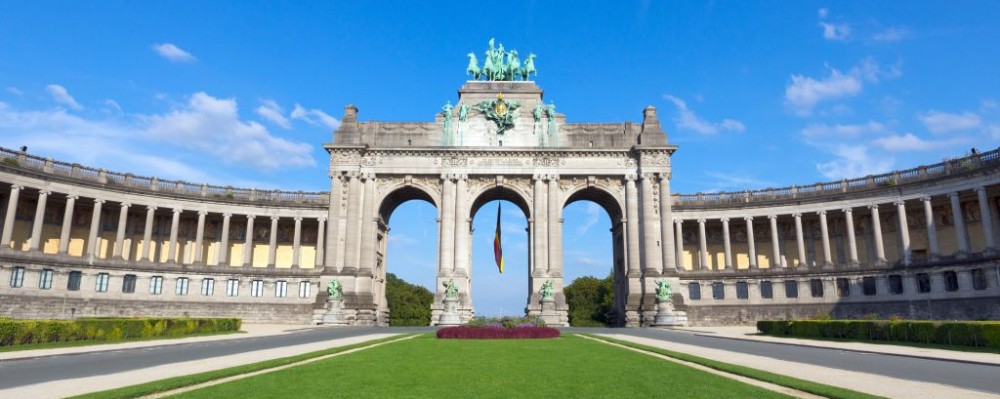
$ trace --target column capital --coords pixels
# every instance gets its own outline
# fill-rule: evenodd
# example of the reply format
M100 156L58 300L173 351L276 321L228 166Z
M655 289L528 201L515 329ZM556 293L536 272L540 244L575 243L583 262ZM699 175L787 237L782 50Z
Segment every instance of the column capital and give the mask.
M45 190L40 190L39 192L39 196L47 196L51 194L51 191Z
M959 197L959 193L957 192L952 192L948 194L949 197L953 199L958 199Z
M304 219L300 216L296 216L295 218L294 216L294 221L299 222L300 222Z
M11 190L15 191L19 191L24 189L25 187L22 185L12 185L11 188Z
M729 218L725 217L724 218L720 218L720 220L723 224L724 223L728 224L729 220Z
M797 212L792 213L792 215L794 218L799 219L801 218L801 213Z
M327 217L324 216L322 217L317 218L318 222L323 223L325 223L327 221Z
M974 188L973 190L977 192L977 194L980 193L985 193L986 189L985 186L981 185Z
M668 171L663 171L655 173L658 175L658 176L661 182L664 181L669 181L672 177L672 173Z
M752 216L745 216L743 219L748 222L752 222L754 219L754 217Z
M68 194L67 193L66 198L69 199L75 200L79 198L79 196L74 194Z
M821 210L816 212L818 216L826 216L827 211L825 210Z
M626 180L628 182L635 182L633 181L637 180L637 175L634 173L628 173L624 175L624 180Z
M371 180L375 180L377 175L373 172L369 171L365 172L358 172L360 173L360 177L361 179L366 181Z
M868 208L872 210L873 211L878 211L879 205L880 204L872 204L868 205Z
M905 204L905 200L901 199L898 199L894 201L894 205L899 206L904 206Z
M200 210L197 212L199 216L204 216L208 214L209 212L206 210Z
M776 220L778 217L778 215L773 215L774 214L770 215L767 215L767 218L771 220Z
M151 205L147 205L146 207L147 211L151 212L155 212L158 208L155 206Z
M657 173L653 172L645 172L640 175L642 180L656 181L657 177Z
M223 218L227 219L232 217L232 213L227 212L222 214Z
M178 214L183 212L183 209L179 208L172 208L172 212L175 214Z
M537 183L537 182L541 182L545 180L546 179L545 175L540 173L536 173L535 175L534 173L531 179Z
M246 216L248 220L252 220L256 218L256 216L257 215L250 214L246 215Z
M699 224L704 224L706 221L706 219L702 218L698 218L697 220Z
M674 218L673 221L673 223L680 225L682 224L684 220L680 218Z
M106 201L103 199L95 198L94 201L95 204L102 204Z
M924 196L920 198L921 201L926 202L930 202L932 200L931 196Z
M854 209L849 207L848 208L844 208L843 207L842 212L848 215L852 214L853 210Z
M130 208L132 204L129 202L122 202L121 204L120 202L120 207L124 209Z
M279 220L280 218L281 217L277 216L271 215L273 216L270 216L271 221L274 222Z
M550 173L546 175L548 180L553 181L557 181L560 179L560 175L558 174Z

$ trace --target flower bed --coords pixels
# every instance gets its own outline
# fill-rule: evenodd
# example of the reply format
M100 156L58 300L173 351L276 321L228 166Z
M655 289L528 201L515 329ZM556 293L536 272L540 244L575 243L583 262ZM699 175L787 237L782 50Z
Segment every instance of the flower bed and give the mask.
M524 339L547 338L555 338L560 336L560 331L554 328L549 327L531 326L520 326L512 328L506 328L498 326L485 326L481 327L473 326L457 326L444 328L437 330L437 337L447 339Z

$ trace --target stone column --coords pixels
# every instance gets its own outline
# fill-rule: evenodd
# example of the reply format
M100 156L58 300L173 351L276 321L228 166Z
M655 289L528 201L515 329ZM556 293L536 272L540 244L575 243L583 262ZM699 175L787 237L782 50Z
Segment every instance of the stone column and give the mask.
M470 267L469 263L470 259L469 255L471 247L470 238L470 216L468 208L467 175L459 175L456 182L455 227L455 265L456 275L461 276L468 276Z
M327 258L324 252L324 248L329 246L324 244L326 241L324 235L326 231L326 225L327 219L321 216L318 220L318 225L314 266L316 268L320 268L325 267L322 260L330 258Z
M36 251L40 249L42 229L44 221L44 217L47 198L50 192L42 190L40 190L33 223L31 236L29 240L29 250Z
M798 257L800 267L808 267L805 250L803 229L801 219L801 213L793 213L795 227Z
M980 210L981 220L981 224L985 241L985 252L993 252L997 250L997 243L993 227L993 218L986 190L984 186L980 186L975 189L977 196Z
M254 223L255 215L247 215L247 221L245 239L243 251L243 259L242 263L244 267L253 267L254 228Z
M747 232L748 251L749 261L749 269L758 269L758 265L755 244L755 239L753 227L753 217L745 217Z
M13 185L10 192L6 214L5 213L4 225L2 235L0 238L1 244L3 249L9 249L11 245L11 242L14 225L15 216L19 199L20 191L24 188L21 186Z
M654 202L653 182L655 175L651 173L641 175L641 216L642 222L640 226L643 239L642 243L643 249L643 263L642 267L644 275L651 276L659 275L662 271L662 261L664 256L664 252L661 248L662 238L659 221Z
M224 213L219 247L217 253L217 265L228 265L229 234L231 218L231 213Z
M855 232L853 218L853 212L852 208L845 208L843 211L845 215L846 227L846 233L847 235L849 248L850 266L857 266L859 263Z
M168 249L168 260L173 263L177 263L179 253L178 248L178 236L179 220L182 209L174 208L173 211Z
M908 223L906 215L905 205L903 199L895 202L897 208L898 222L901 246L903 250L902 257L902 263L906 266L910 265L912 261L912 251L908 229Z
M343 192L344 178L342 174L338 173L331 173L332 182L331 187L330 204L327 217L329 224L321 223L317 235L315 267L330 266L334 266L336 257L336 251L339 238L339 228L343 204Z
M710 265L708 261L707 247L707 243L705 225L705 219L700 218L698 219L699 237L699 263L700 261L699 270L710 270Z
M877 204L870 205L872 221L872 231L874 236L876 256L876 264L886 264L886 259L884 249L879 213Z
M270 217L271 220L269 236L268 259L267 267L274 268L276 264L277 235L279 217L275 216Z
M205 224L205 221L208 211L199 211L196 228L196 238L194 252L193 263L198 264L203 264L203 248Z
M640 247L639 243L640 237L639 233L640 227L640 219L638 215L638 201L636 185L636 174L625 175L626 183L627 227L628 273L628 277L638 277L641 275L640 266Z
M452 175L448 174L441 175L443 187L441 217L441 231L439 238L441 243L440 248L439 261L440 259L439 273L444 273L450 277L454 271L455 221L455 199L456 193L454 180Z
M949 195L954 223L955 234L957 241L958 247L957 258L964 258L968 255L970 251L965 223L958 192L954 192L949 194Z
M826 268L830 268L833 266L831 249L826 211L823 210L818 212L820 220L821 239L823 254L823 263L822 267Z
M302 217L296 216L294 219L293 248L292 268L299 268L300 264L301 238L301 233Z
M773 257L772 262L772 267L784 267L781 261L781 255L780 246L779 233L777 225L777 215L770 215L768 216L770 223L771 236Z
M562 240L561 197L559 189L559 175L550 175L549 178L547 199L548 201L548 228L549 238L548 242L549 252L548 269L549 276L562 275Z
M676 228L676 232L674 236L675 241L676 263L677 270L681 271L686 270L684 261L683 244L683 230L682 226L683 220L681 219L675 219L674 221Z
M534 210L535 214L533 218L534 222L533 249L534 253L534 269L539 274L532 277L538 277L547 275L548 265L548 221L547 208L548 208L546 184L544 175L534 175Z
M731 246L730 238L729 219L727 218L723 218L721 219L723 231L724 263L724 270L732 270L733 268Z
M142 258L149 261L154 262L157 260L152 258L153 257L152 248L152 235L153 225L155 221L155 212L158 207L152 206L147 206L147 211L143 239L143 253Z
M931 201L931 197L927 196L921 198L924 210L925 222L927 233L929 254L930 260L937 260L939 255L939 245L936 228L936 221L934 217Z
M353 274L357 272L360 262L359 254L360 230L360 225L359 220L361 211L360 207L362 199L363 191L361 187L360 176L358 172L348 174L349 182L346 219L345 246L345 257L342 272L345 274ZM337 223L331 222L331 227Z
M118 259L123 255L124 249L124 242L127 224L128 211L130 207L130 203L120 203L119 219L117 228L115 245L113 251L113 258Z
M376 177L374 173L370 172L363 175L364 183L364 198L361 216L361 252L360 257L361 261L358 270L358 274L362 276L372 276L374 272L376 260L377 226L376 222L375 193Z
M87 244L87 256L92 259L97 256L97 251L99 248L97 242L100 224L101 212L102 205L105 201L102 199L94 199L94 208L93 208L91 224Z
M660 227L662 239L662 268L664 273L671 273L677 270L679 262L676 262L677 256L675 255L679 249L674 244L674 238L672 222L672 215L671 192L669 186L669 181L670 177L668 173L660 173L659 187Z
M67 195L67 200L60 234L59 249L59 254L67 254L68 252L72 222L72 218L75 206L75 202L78 196L74 195Z

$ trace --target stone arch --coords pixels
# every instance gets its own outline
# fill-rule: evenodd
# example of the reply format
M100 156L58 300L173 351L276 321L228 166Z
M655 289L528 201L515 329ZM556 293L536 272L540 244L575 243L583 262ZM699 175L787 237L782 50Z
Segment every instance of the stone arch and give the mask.
M613 224L623 220L625 207L623 201L614 193L606 188L596 185L582 185L577 187L573 187L568 190L561 208L564 208L574 202L584 200L592 201L602 207L610 217Z
M468 214L469 219L473 218L478 210L486 203L495 200L506 200L515 204L523 213L528 219L532 219L531 206L531 199L529 195L515 186L506 184L498 185L488 185L475 192L472 196L473 200L470 206Z
M383 224L387 225L392 214L398 206L405 202L412 200L422 200L428 202L436 208L440 209L439 203L435 192L419 184L410 183L399 181L384 188L385 194L380 198L378 215Z

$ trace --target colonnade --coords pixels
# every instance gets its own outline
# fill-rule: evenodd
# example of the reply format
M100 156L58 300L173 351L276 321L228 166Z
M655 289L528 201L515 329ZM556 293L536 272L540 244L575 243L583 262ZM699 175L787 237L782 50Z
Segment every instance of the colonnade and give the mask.
M769 220L772 252L769 256L770 268L790 267L783 257L778 219L791 217L794 228L796 253L799 266L808 265L802 218L805 212L794 212L787 214L773 214L744 216L747 236L748 269L759 269L754 234L754 221L764 218ZM923 219L926 230L928 255L926 260L935 261L944 256L953 256L959 259L967 257L972 251L959 191L946 193L955 230L954 238L957 251L952 254L941 254L937 231L938 227L932 205L932 195L911 199L911 206L914 199L922 202ZM828 209L821 208L813 211L818 219L821 247L815 266L830 269L835 267L831 249L830 228L827 218L828 213L839 212L843 215L847 242L847 262L840 262L839 267L856 267L862 264L858 254L854 215L854 209L862 206L848 206L840 208ZM705 270L710 269L706 231L707 218L687 219L677 215L673 219L677 250L675 257L679 270L686 270L683 243L684 222L690 220L697 222L698 236L696 264L691 265L691 270ZM994 216L986 186L974 187L981 218L980 226L984 243L983 253L994 253L998 247L993 221ZM891 203L895 211L900 255L896 262L907 267L914 262L909 223L907 219L907 201L901 198ZM885 209L886 203L868 204L873 245L869 248L876 267L890 262L886 257L880 209ZM730 217L720 217L723 245L723 263L720 270L735 270L730 230Z
M118 223L112 250L112 258L118 259L124 256L127 223L130 210L134 207L144 209L146 214L141 249L137 250L142 260L155 262L153 239L153 229L159 207L155 205L137 205L127 201L118 203ZM244 267L252 266L254 227L255 219L269 219L270 227L268 246L267 267L274 267L276 262L278 224L282 216L246 213L247 220L242 260ZM92 260L100 258L98 242L103 210L107 200L100 198L92 198L93 204L83 256ZM11 185L0 241L2 248L9 248L13 235L16 210L25 186ZM41 251L43 221L51 191L39 190L28 247L28 251ZM73 216L81 196L74 194L65 194L66 202L59 236L58 255L68 255ZM178 234L181 215L185 210L180 207L170 207L171 215L169 238L167 245L167 262L180 264ZM192 210L198 213L192 264L203 264L205 227L210 212L203 210ZM221 213L222 225L216 255L217 264L226 264L228 259L230 227L232 212ZM302 241L301 243L303 216L294 216L294 229L291 267L298 268L301 264ZM326 216L314 218L318 224L317 241L322 242ZM316 260L323 259L322 245L316 245Z

